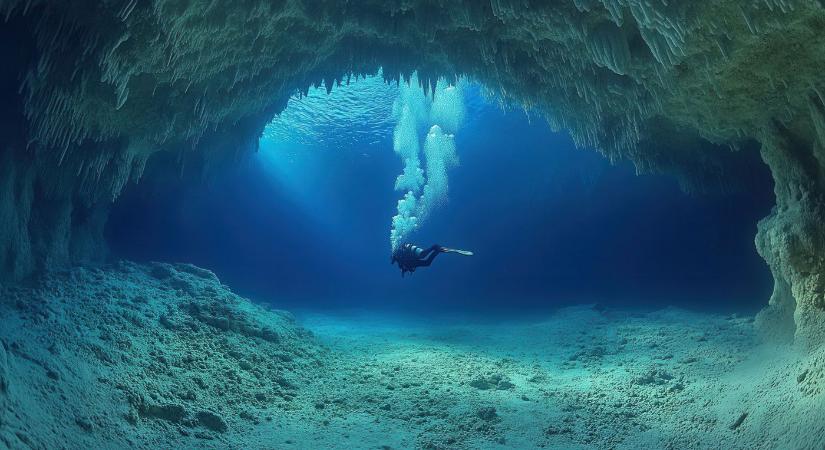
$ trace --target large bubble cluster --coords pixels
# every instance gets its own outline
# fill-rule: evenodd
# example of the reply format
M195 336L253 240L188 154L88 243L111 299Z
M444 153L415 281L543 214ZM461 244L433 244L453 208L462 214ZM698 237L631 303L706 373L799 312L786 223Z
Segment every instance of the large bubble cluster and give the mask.
M411 233L421 226L435 208L446 202L448 190L448 170L459 163L454 138L464 119L465 110L461 83L454 85L440 79L434 90L427 95L419 85L417 77L413 75L409 82L400 86L399 94L393 106L393 112L397 122L393 134L393 147L404 163L403 172L396 178L395 189L404 192L404 197L397 202L397 213L392 219L390 238L393 251L406 240ZM421 156L422 152L426 167L421 168ZM422 135L424 142L422 150L421 139Z

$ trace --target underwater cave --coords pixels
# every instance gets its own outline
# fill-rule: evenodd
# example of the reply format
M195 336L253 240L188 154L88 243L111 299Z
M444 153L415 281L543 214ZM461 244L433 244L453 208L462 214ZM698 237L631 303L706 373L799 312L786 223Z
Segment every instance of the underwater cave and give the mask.
M825 33L825 6L820 0L594 0L388 1L0 0L0 101L0 448L612 448L825 448Z

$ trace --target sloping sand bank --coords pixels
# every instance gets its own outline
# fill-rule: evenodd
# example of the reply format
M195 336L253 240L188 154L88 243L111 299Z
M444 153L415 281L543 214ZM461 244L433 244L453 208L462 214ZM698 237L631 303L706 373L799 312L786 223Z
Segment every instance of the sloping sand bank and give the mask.
M564 309L533 324L514 323L489 326L474 324L435 325L361 316L343 318L308 316L302 322L332 349L332 382L324 380L327 400L320 413L369 449L387 445L397 448L729 448L774 448L825 449L825 360L822 353L802 356L789 349L759 345L751 319L699 314L670 309L645 314L598 310L587 306ZM372 416L378 423L367 427L352 417Z
M287 412L326 354L307 331L296 325L288 313L266 310L229 292L211 272L189 265L156 264L150 267L124 263L105 269L79 269L49 276L30 288L5 289L0 298L0 338L7 359L0 375L8 386L0 396L0 448L176 448L244 446L243 435L250 426Z
M672 309L642 314L589 307L568 308L536 320L489 325L455 320L432 323L404 317L303 314L299 326L288 313L263 309L231 293L211 272L188 265L122 263L105 269L80 269L52 275L30 287L5 288L0 299L0 448L547 448L777 448L814 449L825 448L825 351L798 353L791 348L760 345L751 319L691 313Z

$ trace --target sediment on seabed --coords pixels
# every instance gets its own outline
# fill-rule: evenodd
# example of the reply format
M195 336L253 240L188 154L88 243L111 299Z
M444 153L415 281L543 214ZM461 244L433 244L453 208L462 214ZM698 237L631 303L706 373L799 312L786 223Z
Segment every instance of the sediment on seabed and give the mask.
M0 303L3 325L0 334L0 448L169 448L598 448L820 448L825 442L825 352L798 352L786 345L762 344L751 317L723 316L670 309L645 313L606 309L590 305L562 309L537 321L490 324L424 322L410 318L365 315L346 318L309 313L299 323L287 312L265 309L231 293L210 271L185 264L142 265L124 262L103 268L81 268L49 275L27 287L3 288Z

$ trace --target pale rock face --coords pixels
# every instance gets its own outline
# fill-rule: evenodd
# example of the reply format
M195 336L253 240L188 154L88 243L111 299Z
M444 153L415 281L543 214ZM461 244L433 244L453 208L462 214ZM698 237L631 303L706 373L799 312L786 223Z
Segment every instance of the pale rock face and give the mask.
M44 267L98 259L105 253L99 244L105 208L130 181L138 181L149 158L161 151L185 152L186 167L198 170L226 162L239 146L247 146L293 93L324 81L328 87L352 74L371 73L383 66L386 79L396 79L417 69L422 85L429 90L440 76L467 75L507 101L543 110L554 127L568 129L578 145L597 148L612 160L631 159L640 171L672 172L691 187L729 182L728 167L721 163L725 152L757 141L776 181L777 209L759 225L758 247L777 279L776 293L760 322L768 334L794 338L808 348L824 342L825 214L825 81L820 68L825 67L825 10L821 2L805 0L652 2L635 0L575 0L564 2L478 1L368 1L346 4L261 0L235 4L205 1L179 2L100 1L91 13L84 2L0 0L0 14L8 18L2 38L16 41L18 50L1 79L7 118L18 134L0 137L0 277L18 279Z
M756 241L759 252L768 263L774 275L776 285L769 306L759 317L760 326L767 330L780 330L786 341L792 331L796 342L807 349L821 346L825 337L825 222L825 181L822 162L817 155L825 143L816 135L811 136L792 131L780 124L775 124L765 130L761 139L763 160L769 165L774 176L777 205L771 215L760 222ZM822 107L821 103L810 107L815 124Z

